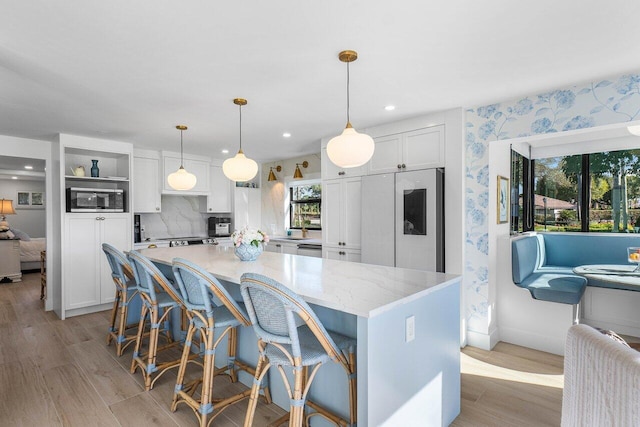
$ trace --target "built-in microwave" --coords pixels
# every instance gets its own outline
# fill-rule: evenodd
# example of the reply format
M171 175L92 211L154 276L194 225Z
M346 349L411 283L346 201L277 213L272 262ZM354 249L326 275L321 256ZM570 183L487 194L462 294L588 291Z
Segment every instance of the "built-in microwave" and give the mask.
M106 189L70 187L66 189L66 212L125 212L125 207L124 198L125 192L121 189Z

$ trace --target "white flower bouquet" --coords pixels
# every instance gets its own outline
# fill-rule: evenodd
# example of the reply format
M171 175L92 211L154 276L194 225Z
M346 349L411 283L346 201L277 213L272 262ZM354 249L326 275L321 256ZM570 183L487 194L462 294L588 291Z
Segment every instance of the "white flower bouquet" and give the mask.
M231 236L233 242L235 247L238 247L243 244L259 247L261 243L266 243L270 240L267 234L258 229L250 228L248 226L240 230L235 230Z

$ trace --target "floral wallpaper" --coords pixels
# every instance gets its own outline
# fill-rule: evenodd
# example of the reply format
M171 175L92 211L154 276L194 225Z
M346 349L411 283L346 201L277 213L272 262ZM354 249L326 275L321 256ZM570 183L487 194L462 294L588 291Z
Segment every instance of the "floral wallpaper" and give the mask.
M466 260L464 280L466 303L466 317L469 330L484 333L488 332L488 316L489 298L488 285L489 245L495 243L490 241L488 231L489 177L488 150L491 141L541 134L566 131L640 119L640 74L630 74L570 87L506 102L471 108L466 111L466 183L466 219L465 252Z

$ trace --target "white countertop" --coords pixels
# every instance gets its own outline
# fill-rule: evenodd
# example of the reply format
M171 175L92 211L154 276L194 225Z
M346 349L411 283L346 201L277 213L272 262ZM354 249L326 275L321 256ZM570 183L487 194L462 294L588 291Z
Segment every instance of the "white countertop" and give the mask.
M268 242L280 242L296 244L313 244L322 245L322 239L307 238L303 239L299 238L290 238L286 236L281 236L277 237L271 237Z
M194 245L181 247L144 249L139 252L156 262L171 263L172 259L178 257L187 259L201 266L219 279L238 284L243 273L250 272L261 274L272 278L287 286L300 295L308 302L363 317L373 317L391 309L422 297L434 291L456 283L460 276L448 274L365 264L311 257L268 252L264 251L256 261L242 262L235 256L233 247L225 247L205 245Z

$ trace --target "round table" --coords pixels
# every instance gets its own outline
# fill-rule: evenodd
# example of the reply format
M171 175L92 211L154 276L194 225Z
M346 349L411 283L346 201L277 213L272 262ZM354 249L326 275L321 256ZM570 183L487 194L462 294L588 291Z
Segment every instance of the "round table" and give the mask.
M573 272L588 279L601 281L619 285L624 285L628 287L638 287L640 291L640 272L635 272L636 265L615 265L597 264L595 265L582 265L574 268Z

